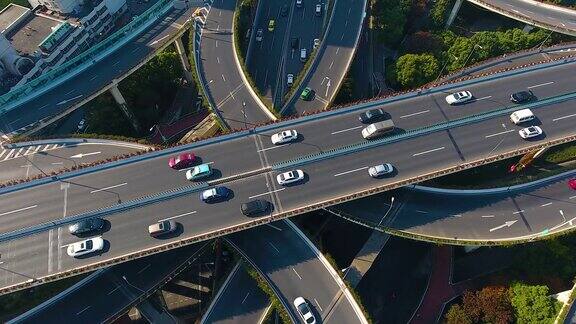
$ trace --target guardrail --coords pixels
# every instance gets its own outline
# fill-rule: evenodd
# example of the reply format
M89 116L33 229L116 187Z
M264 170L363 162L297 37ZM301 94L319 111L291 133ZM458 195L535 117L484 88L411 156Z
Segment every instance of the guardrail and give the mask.
M494 6L493 4L480 0L468 0L468 1L491 11L494 11L513 19L521 21L528 24L540 27L567 35L576 36L576 29L569 29L565 27L560 27L563 25L562 21L558 21L558 24L554 25L541 21L533 19L532 17L515 12L510 10L506 10L504 7ZM576 18L576 11L574 14Z
M144 28L150 25L158 18L165 14L173 6L173 0L158 0L158 2L128 24L107 38L71 60L23 85L14 89L0 97L0 113L4 113L29 100L42 94L83 71L104 57L116 50L138 34Z
M576 92L549 98L521 106L510 107L474 115L434 125L428 126L405 132L405 133L383 138L378 140L368 141L352 144L322 152L309 155L277 163L271 166L273 170L281 170L289 167L291 168L315 162L357 152L405 140L430 134L436 132L451 129L491 119L495 117L506 115L518 110L527 108L536 109L554 103L562 102L576 98Z

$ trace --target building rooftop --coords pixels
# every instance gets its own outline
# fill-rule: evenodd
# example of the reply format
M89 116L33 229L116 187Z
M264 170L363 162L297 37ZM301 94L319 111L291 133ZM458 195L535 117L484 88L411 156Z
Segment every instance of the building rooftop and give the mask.
M31 10L25 7L13 4L10 4L0 11L0 33L4 33L4 30L14 23L21 17L26 14Z
M30 15L26 20L21 23L19 27L13 30L4 36L11 42L15 49L21 53L30 55L39 49L39 44L51 33L53 28L59 25L61 21L44 16Z

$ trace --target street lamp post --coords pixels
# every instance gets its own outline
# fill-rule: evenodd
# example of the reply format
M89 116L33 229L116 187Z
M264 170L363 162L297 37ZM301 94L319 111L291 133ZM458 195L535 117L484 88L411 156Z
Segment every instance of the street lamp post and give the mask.
M464 63L463 68L465 68L467 63L470 59L474 52L477 46L478 47L481 49L482 49L484 48L480 45L476 44L475 43L472 49L465 62Z
M128 285L136 289L142 293L145 294L147 293L143 290L134 285L129 282L125 275L123 275L122 278Z
M244 128L247 129L247 118L245 109L246 107L246 102L243 101L242 104L242 111L244 122Z
M392 209L395 198L396 197L391 197L390 204L388 209L381 219L378 224L375 228L380 226L384 219L389 214Z
M166 142L166 138L165 137L161 131L161 130L158 124L154 124L149 130L151 132L156 128L159 133L161 137L163 142Z
M446 59L446 61L439 73L436 79L434 80L436 81L441 77L444 70L449 62L449 59ZM460 60L459 59L458 57L452 54L450 55L455 58L456 61Z

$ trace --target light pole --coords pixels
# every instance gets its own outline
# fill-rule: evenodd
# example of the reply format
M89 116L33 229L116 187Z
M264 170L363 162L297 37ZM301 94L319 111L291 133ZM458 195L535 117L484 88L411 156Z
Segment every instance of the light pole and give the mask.
M473 54L476 48L476 47L480 47L478 48L483 49L483 47L477 44L474 44L474 45L463 66L463 68L465 68L467 63Z
M378 224L375 228L380 226L384 219L389 213L392 209L395 198L396 197L391 197L390 204L388 209L381 219Z
M166 138L165 137L162 133L160 127L159 128L158 124L154 124L149 130L151 132L156 128L159 133L161 137L163 142L165 143L166 142Z
M246 107L246 102L243 101L242 104L242 110L244 121L244 126L246 130L247 128L247 118L245 109Z
M146 292L145 291L141 289L136 286L135 286L129 282L125 275L123 275L122 278L127 284L141 292L141 293L146 294Z
M446 59L446 61L439 73L436 79L434 80L436 81L441 77L444 70L449 62L449 59ZM458 57L452 54L450 54L451 56L455 58L456 61L460 60L459 59Z

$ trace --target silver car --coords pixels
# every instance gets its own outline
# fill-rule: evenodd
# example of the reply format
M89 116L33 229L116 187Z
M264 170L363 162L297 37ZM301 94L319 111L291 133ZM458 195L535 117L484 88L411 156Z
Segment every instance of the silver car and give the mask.
M386 163L374 166L373 166L368 169L368 172L371 177L375 178L392 173L394 171L394 167L389 163Z

